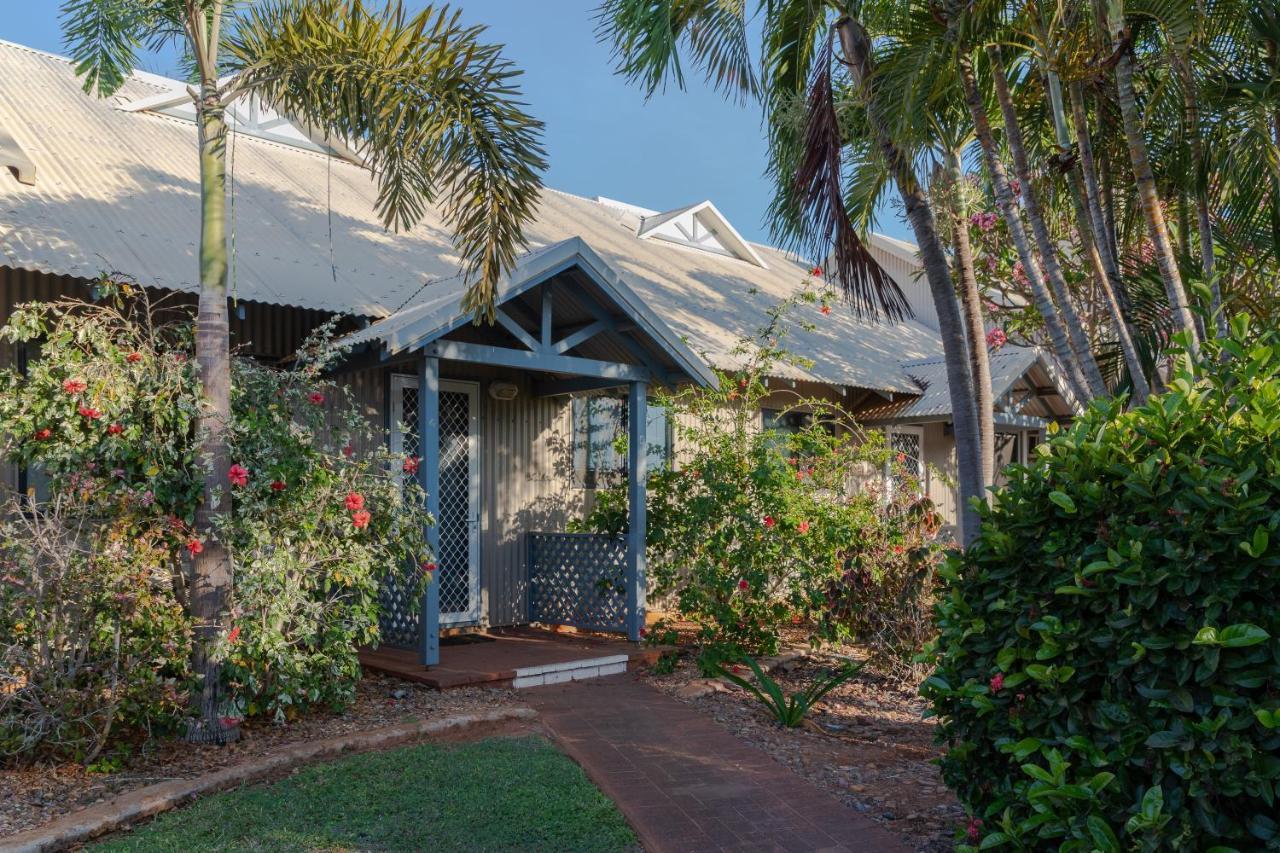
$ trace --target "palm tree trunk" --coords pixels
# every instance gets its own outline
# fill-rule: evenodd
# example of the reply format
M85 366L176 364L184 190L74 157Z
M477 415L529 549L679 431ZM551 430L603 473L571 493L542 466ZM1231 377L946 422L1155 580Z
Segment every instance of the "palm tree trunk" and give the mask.
M960 50L957 61L966 101L973 121L975 132L984 155L995 193L996 199L1032 290L1033 301L1045 324L1053 353L1062 368L1075 396L1082 402L1088 403L1091 397L1056 307L1044 283L1044 278L1027 238L1004 168L1000 161L983 101L978 89L971 56Z
M227 287L228 258L225 233L226 123L214 80L205 82L199 104L201 195L200 293L195 346L204 401L198 420L199 456L204 469L204 494L196 515L196 529L205 546L194 558L191 609L196 628L192 670L201 681L200 718L188 737L195 741L224 743L237 737L238 729L223 724L222 690L220 664L215 653L227 622L232 582L231 558L219 537L214 521L229 509L230 498L226 477L230 462L226 431L231 419Z
M946 159L947 176L952 188L949 212L952 223L956 263L960 277L961 306L968 335L970 360L974 386L974 396L977 418L984 492L994 484L995 465L994 430L994 405L989 353L986 343L986 330L982 312L982 301L975 273L973 255L965 213L959 195L963 177L959 155L955 150L947 152Z
M1133 76L1133 65L1124 18L1123 0L1107 0L1109 28L1111 32L1113 50L1118 52L1115 70L1119 107L1140 204L1174 319L1182 328L1193 356L1198 352L1199 344L1195 320L1190 308L1162 210L1149 158L1137 105Z
M917 242L936 311L943 348L952 412L958 471L960 539L965 548L978 536L979 520L976 505L984 495L973 378L970 368L969 346L951 278L948 261L935 227L935 221L927 196L917 179L910 159L898 148L888 124L877 107L872 82L873 66L870 39L860 23L846 15L835 23L846 64L862 97L880 150L895 179Z
M1058 258L1058 248L1047 227L1035 189L1021 131L998 50L995 46L988 48L994 85L1006 132L1006 142L1013 160L1015 174L1021 183L1025 210L1053 296L1057 303L1068 334L1070 345L1075 354L1092 397L1102 397L1108 395L1108 389L1092 352L1092 345L1076 310Z
M1071 88L1072 113L1077 139L1078 162L1069 174L1070 190L1078 231L1115 329L1133 389L1133 402L1138 405L1145 403L1150 391L1133 339L1132 332L1116 295L1120 285L1119 273L1102 232L1100 209L1095 217L1094 211L1097 206L1097 190L1090 136L1082 101L1077 99L1079 83L1072 83ZM1072 143L1064 116L1054 124L1058 129L1060 146L1069 151ZM1065 109L1060 96L1053 104L1055 112Z

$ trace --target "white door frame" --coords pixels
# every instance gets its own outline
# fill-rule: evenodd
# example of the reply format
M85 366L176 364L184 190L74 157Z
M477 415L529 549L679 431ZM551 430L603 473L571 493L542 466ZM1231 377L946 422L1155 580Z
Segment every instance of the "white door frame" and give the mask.
M467 610L450 612L442 610L440 614L441 627L480 623L482 617L481 562L481 513L482 509L481 474L481 451L480 384L476 381L440 380L440 392L463 393L468 396L469 422L468 445L468 513L469 591L470 606ZM418 377L409 375L393 374L391 381L391 412L390 447L392 454L404 454L404 434L399 427L403 422L403 388L418 388ZM426 453L420 450L419 454L425 461Z

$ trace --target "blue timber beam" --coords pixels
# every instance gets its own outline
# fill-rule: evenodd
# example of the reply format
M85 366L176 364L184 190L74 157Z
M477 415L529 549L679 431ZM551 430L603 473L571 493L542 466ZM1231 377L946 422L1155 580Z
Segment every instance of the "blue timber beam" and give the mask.
M498 309L496 313L496 319L499 324L532 351L537 351L541 348L539 342L534 338L517 322L502 309Z
M577 294L583 305L586 309L597 321L607 323L609 327L619 331L616 337L620 343L651 371L654 380L667 385L672 384L665 371L639 343L620 330L625 324L619 324L606 308L584 291ZM630 329L639 328L631 324Z
M625 573L627 633L629 640L639 642L645 623L646 548L647 528L646 502L647 422L647 383L638 381L630 384L628 399L628 523L626 569Z
M553 349L556 354L563 354L595 336L613 328L612 324L605 320L597 320L570 334L555 343Z
M422 350L427 357L480 364L607 379L615 379L621 382L648 382L653 376L648 368L630 364L599 361L544 352L534 352L495 346L439 339Z
M420 463L418 469L419 482L426 494L426 507L433 521L426 529L426 539L437 568L431 575L422 601L420 661L425 667L439 664L439 633L440 615L439 582L441 577L438 521L440 514L439 478L440 462L439 415L439 359L423 356L419 361L418 425Z
M542 381L533 383L532 390L533 395L539 397L546 397L557 396L617 387L626 383L618 380L587 377L578 377L567 379Z

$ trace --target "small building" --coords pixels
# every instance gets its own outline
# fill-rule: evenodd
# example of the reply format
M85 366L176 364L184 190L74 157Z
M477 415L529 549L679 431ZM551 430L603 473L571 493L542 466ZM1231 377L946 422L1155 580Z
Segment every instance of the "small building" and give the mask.
M673 452L665 414L646 402L652 387L715 382L713 368L734 369L734 347L766 323L767 311L805 284L809 267L784 251L746 241L709 200L661 212L547 190L528 232L529 247L500 285L498 323L476 327L462 309L458 262L447 231L433 212L407 233L388 233L373 214L376 188L354 152L309 136L262 105L239 101L230 113L228 197L233 346L268 363L288 358L311 331L338 313L356 351L339 379L396 452L424 457L424 475L437 517L439 579L427 608L387 591L384 641L419 647L430 661L438 628L560 622L637 634L643 613L643 549L631 543L564 533L570 520L583 516L601 473L662 461ZM192 299L198 289L199 187L195 127L185 83L138 71L107 101L84 95L70 60L0 41L0 323L21 302L91 294L91 282L106 272ZM785 346L812 361L812 368L778 365L778 409L796 392L840 401L914 463L945 517L955 519L954 448L939 334L913 246L876 235L871 251L905 290L917 316L895 325L861 322L848 311L800 307L811 328L796 324ZM1008 346L991 359L1003 458L1022 460L1050 421L1070 417L1075 406L1042 353ZM627 461L589 448L606 446L624 405L633 440ZM34 489L36 472L7 470L2 473L9 488ZM631 478L632 516L643 521L643 478ZM601 577L625 577L625 593L602 591ZM19 365L28 354L4 346L0 365Z

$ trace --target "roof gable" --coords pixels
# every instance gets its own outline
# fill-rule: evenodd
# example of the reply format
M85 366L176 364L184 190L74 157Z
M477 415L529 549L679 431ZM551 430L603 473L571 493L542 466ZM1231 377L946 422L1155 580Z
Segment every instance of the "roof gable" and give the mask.
M763 259L708 199L696 204L653 215L643 216L636 235L642 239L657 240L737 259L762 268L768 268Z

